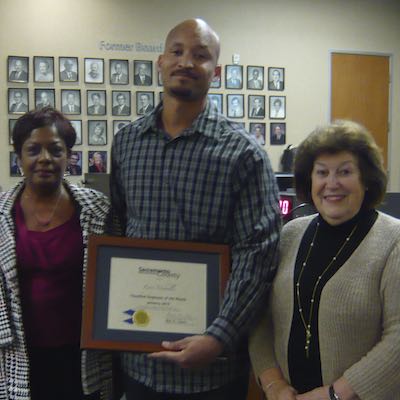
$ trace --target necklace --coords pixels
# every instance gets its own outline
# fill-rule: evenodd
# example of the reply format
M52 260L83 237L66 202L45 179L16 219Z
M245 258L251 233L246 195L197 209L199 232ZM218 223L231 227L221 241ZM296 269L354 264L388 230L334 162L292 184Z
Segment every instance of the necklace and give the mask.
M317 222L316 228L309 248L304 261L301 268L296 284L296 296L298 305L298 309L302 323L304 327L306 335L305 347L306 357L309 358L309 352L311 339L312 335L311 330L311 325L313 314L314 304L316 292L319 284L321 280L326 273L337 259L347 244L350 240L357 228L357 223L354 227L341 246L338 251L335 255L331 260L327 266L318 277L316 282L313 288L310 303L310 308L309 315L307 320L302 308L300 294L300 281L310 256L311 252L313 248L320 224L321 223Z

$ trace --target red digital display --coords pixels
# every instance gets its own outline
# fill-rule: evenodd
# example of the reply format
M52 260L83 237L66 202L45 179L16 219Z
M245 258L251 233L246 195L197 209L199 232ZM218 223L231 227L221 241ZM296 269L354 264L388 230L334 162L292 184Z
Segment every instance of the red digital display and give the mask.
M289 196L280 196L279 204L281 211L282 215L284 216L289 215L293 207L293 198Z

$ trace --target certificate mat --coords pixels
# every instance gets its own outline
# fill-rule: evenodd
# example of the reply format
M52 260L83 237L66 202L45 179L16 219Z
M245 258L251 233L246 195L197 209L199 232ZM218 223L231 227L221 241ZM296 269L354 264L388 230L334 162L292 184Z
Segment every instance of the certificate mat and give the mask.
M190 335L202 334L218 314L220 303L230 269L229 247L224 245L175 241L149 240L103 236L93 236L89 238L88 259L88 266L84 299L81 348L89 348L142 351L156 351L162 349L161 344L163 340L177 340Z

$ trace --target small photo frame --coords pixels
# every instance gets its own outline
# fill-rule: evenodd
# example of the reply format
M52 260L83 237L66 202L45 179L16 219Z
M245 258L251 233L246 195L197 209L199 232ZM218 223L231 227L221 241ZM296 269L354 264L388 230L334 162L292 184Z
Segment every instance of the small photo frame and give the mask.
M222 70L222 66L218 64L215 68L214 76L213 77L210 86L210 88L221 88L221 80Z
M270 144L273 145L282 145L286 144L286 123L270 123Z
M131 121L127 120L113 120L113 132L114 136L115 134L126 126L130 124Z
M35 89L35 108L37 109L41 109L45 107L51 107L55 108L55 90L53 89Z
M82 151L72 151L69 158L68 163L66 170L66 174L73 176L78 176L82 175Z
M75 145L82 145L82 120L70 120L70 122L76 133L76 138Z
M127 116L131 115L131 92L129 91L112 91L112 115L115 116Z
M265 96L263 95L249 95L248 98L248 118L253 119L264 119L265 117Z
M104 90L87 90L87 115L92 116L102 116L106 115L106 91Z
M110 80L110 84L117 85L125 85L129 84L129 61L127 60L115 59L111 59L109 62Z
M34 68L34 82L54 82L54 57L34 56L33 60Z
M78 82L79 77L78 58L76 57L59 57L59 78L60 82Z
M88 144L90 145L99 146L106 145L107 143L107 121L105 120L88 120Z
M221 94L213 93L209 93L208 96L208 98L212 106L214 106L218 111L218 113L223 114L223 95Z
M151 86L153 82L152 81L152 61L144 60L134 60L134 85L139 86Z
M146 114L150 112L154 109L154 92L148 91L137 91L136 94L136 111L137 115L142 115Z
M165 92L159 92L159 102L162 102L163 101L164 93Z
M275 91L283 91L285 87L285 72L284 68L276 67L269 67L268 70L268 90Z
M13 56L8 56L8 60L7 64L8 68L8 82L28 83L29 79L29 57Z
M18 119L9 119L9 125L8 123L9 129L9 144L12 145L13 145L13 141L12 136L14 127L17 120Z
M84 61L84 67L85 83L100 83L100 84L104 83L104 59L100 58L85 58Z
M230 118L243 118L244 116L244 95L240 94L228 94L227 97L227 116Z
M286 96L270 96L269 99L269 118L272 119L285 119L286 117Z
M8 88L8 114L23 114L27 112L29 108L29 95L28 88Z
M88 151L88 172L91 173L106 173L107 171L107 151Z
M17 154L13 151L12 150L9 154L9 173L11 177L20 177L23 175L21 167L20 167L18 158Z
M262 66L247 66L247 89L256 90L263 90L264 88L264 67Z
M233 64L235 65L226 65L225 68L225 80L226 78L225 85L226 89L242 89L243 87L243 67L240 65Z
M252 123L252 121L249 125L249 135L254 138L257 142L259 144L263 146L265 145L266 128L266 124L257 122L258 123Z
M70 115L77 114L81 114L81 95L79 89L61 89L61 111L65 114Z

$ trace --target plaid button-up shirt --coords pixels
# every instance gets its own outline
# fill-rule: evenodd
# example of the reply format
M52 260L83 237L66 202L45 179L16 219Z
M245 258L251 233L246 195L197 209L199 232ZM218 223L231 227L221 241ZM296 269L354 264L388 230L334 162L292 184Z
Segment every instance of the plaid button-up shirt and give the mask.
M179 136L173 139L158 126L162 103L156 109L146 116L123 128L114 138L112 153L111 189L113 210L119 216L125 236L138 238L180 240L229 244L231 251L231 271L219 314L206 331L224 344L227 354L226 359L220 359L203 369L183 369L169 362L148 359L145 354L127 353L123 355L123 368L131 377L160 392L191 393L211 390L228 383L247 372L247 359L246 338L250 324L258 307L263 301L275 272L276 264L276 253L280 229L280 217L276 182L266 153L254 140L215 110L209 104L188 129Z

